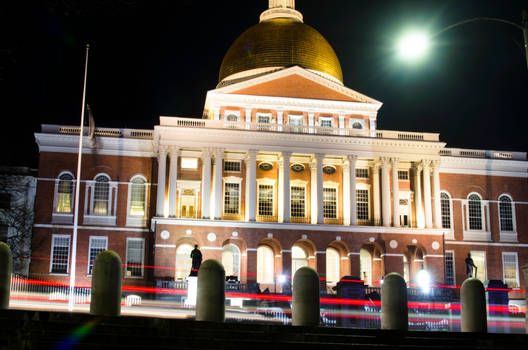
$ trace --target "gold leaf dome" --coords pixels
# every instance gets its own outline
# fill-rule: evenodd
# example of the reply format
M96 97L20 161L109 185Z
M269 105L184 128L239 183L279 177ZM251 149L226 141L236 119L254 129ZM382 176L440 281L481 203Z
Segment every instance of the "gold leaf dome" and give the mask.
M223 81L238 80L282 68L297 65L343 83L343 78L340 63L332 47L320 33L311 27L297 20L286 18L273 18L259 23L251 27L236 39L227 52L222 62L219 74L220 86Z

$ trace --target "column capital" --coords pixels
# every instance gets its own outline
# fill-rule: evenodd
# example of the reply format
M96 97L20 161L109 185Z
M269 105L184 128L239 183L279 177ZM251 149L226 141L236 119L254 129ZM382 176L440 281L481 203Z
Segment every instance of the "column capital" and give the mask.
M158 148L158 155L161 157L166 156L168 152L169 148L168 146L164 145L160 145Z
M247 151L246 161L247 160L256 160L257 155L259 152L260 151L251 149Z
M380 157L379 159L379 163L382 168L386 168L389 164L390 158L386 157Z
M224 148L214 148L213 151L215 158L222 157L223 157L225 150Z
M425 159L421 161L421 164L424 170L429 168L431 164L431 160L430 160Z
M318 161L322 161L324 158L326 154L322 153L314 153L314 158Z
M281 151L281 157L283 160L287 159L289 160L291 158L292 152L286 151Z
M376 161L372 163L372 171L373 175L375 172L375 174L379 173L380 163L377 161Z
M213 152L213 150L214 149L210 148L207 147L202 149L202 153L201 157L202 159L206 158L210 158Z
M357 161L358 157L356 154L350 154L345 157L351 162L353 162Z
M179 156L181 152L179 147L175 146L170 146L169 150L170 152L171 157L178 156Z
M397 167L399 163L399 158L390 158L390 162L393 167Z
M414 168L415 174L418 174L422 169L423 168L421 163L419 162L414 162L412 166L413 170Z
M439 170L440 164L440 160L432 160L431 162L431 166L433 169L434 170Z

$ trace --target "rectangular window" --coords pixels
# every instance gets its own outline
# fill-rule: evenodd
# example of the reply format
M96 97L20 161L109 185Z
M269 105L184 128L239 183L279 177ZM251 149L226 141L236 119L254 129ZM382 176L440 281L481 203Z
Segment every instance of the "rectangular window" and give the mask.
M507 284L508 288L519 288L519 284L518 265L517 253L502 252L503 273L504 283Z
M96 256L101 252L107 249L107 237L98 237L92 236L91 238L90 236L89 249L88 274L88 275L92 275L93 264L94 264Z
M270 114L257 114L257 123L268 124L270 124L272 118Z
M184 169L197 169L198 165L198 159L196 158L181 158L181 168Z
M225 183L224 194L224 214L239 214L239 208L240 186L238 183Z
M224 161L224 171L227 172L241 172L241 162L239 161L226 161L228 160Z
M319 126L324 127L333 127L333 118L327 117L320 117L319 120Z
M144 239L140 238L128 238L127 241L126 264L126 277L143 277L144 251Z
M398 180L402 180L407 181L409 180L409 174L408 170L398 170Z
M290 202L291 209L291 217L301 218L305 218L305 188L298 186L291 186L290 191L291 204Z
M263 216L273 216L273 185L259 185L258 192L258 215Z
M486 253L483 251L471 251L471 256L473 260L474 264L477 268L474 272L474 273L473 277L479 279L483 284L486 280Z
M446 280L446 284L449 286L454 286L455 284L455 280L454 259L454 251L445 251L445 260Z
M369 218L369 207L368 194L368 190L358 189L360 190L356 190L357 212L357 219L360 220L368 220Z
M335 188L323 188L323 206L324 218L337 218L337 189Z
M356 168L356 177L359 178L369 178L369 172L367 168Z
M69 265L70 241L71 236L65 235L52 235L51 260L51 264L50 273L63 274L67 274Z
M144 180L137 178L132 181L130 191L130 209L129 216L144 217L145 215L145 206L146 186Z
M290 128L290 131L293 132L302 132L302 127L304 123L304 117L301 115L289 115L288 118L288 124L293 127Z

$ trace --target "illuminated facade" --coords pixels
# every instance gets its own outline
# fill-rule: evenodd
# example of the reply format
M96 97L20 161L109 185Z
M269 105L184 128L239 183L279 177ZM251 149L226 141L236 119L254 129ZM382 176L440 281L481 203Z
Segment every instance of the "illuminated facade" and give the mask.
M115 249L127 265L124 269L125 283L147 285L162 280L184 279L190 271L189 252L198 243L205 259L215 258L223 262L227 275L234 275L243 283L259 283L261 289L288 289L288 277L305 264L316 269L322 279L321 287L330 289L343 276L352 274L373 285L389 272L400 272L409 282L424 267L439 284L460 285L466 277L464 258L471 252L481 280L502 280L514 289L524 282L519 267L528 261L528 219L522 215L528 202L526 153L446 148L436 133L377 130L377 113L382 103L344 86L338 59L324 37L304 24L292 1L274 0L261 16L261 22L241 35L225 55L217 88L208 92L202 119L162 117L154 130L96 129L96 138L84 149L80 202L79 255L78 280L88 282L93 258L101 249ZM74 183L79 127L47 125L35 136L41 152L34 237L32 276L67 280L71 242ZM286 282L278 282L279 275L287 275ZM522 294L511 292L509 297L520 298ZM242 50L244 41L252 50Z

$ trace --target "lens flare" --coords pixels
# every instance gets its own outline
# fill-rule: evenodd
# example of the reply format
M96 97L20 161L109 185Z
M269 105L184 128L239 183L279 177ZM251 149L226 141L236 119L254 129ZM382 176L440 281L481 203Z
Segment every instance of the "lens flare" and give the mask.
M397 48L398 56L402 59L408 61L416 61L422 58L426 55L429 48L429 38L427 34L423 32L414 31L406 33L397 43Z

